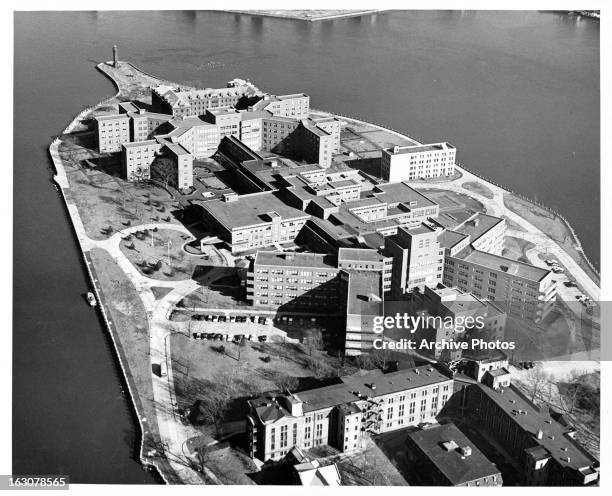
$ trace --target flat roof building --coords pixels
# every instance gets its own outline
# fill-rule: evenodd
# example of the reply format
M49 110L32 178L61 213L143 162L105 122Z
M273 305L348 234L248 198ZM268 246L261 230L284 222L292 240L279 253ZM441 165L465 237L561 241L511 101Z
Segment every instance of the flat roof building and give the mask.
M423 178L431 178L454 175L456 152L455 147L445 142L440 143L406 146L397 146L383 150L381 162L381 172L382 178L390 183L405 181L412 181Z

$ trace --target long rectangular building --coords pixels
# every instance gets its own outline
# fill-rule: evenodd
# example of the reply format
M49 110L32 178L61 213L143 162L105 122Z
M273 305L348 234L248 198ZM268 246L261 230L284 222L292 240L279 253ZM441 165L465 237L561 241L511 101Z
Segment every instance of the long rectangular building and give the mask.
M369 433L376 434L435 420L452 393L454 380L432 366L423 366L387 374L377 370L365 374L341 377L341 383L297 393L268 394L249 401L250 411L246 419L247 436L250 456L262 461L282 459L293 447L305 449L328 445L346 453L354 452L365 448L365 436Z
M406 146L396 146L382 151L381 172L383 179L391 183L405 181L411 181L423 178L432 178L444 176L453 176L455 167L456 149L447 142L440 143Z
M294 241L296 237L310 216L298 209L286 204L279 196L278 192L264 192L245 195L227 194L224 199L208 201L203 204L203 220L213 226L221 238L227 242L234 253L274 246Z

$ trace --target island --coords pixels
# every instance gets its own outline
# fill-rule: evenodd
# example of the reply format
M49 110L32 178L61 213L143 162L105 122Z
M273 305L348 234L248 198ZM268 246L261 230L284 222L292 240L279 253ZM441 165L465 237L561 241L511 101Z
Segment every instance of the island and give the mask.
M56 187L64 200L99 309L113 344L140 430L139 459L169 484L304 484L400 485L405 484L499 485L507 483L582 485L598 483L599 437L591 428L598 414L568 401L553 411L536 406L544 393L540 362L547 360L598 360L599 318L599 274L589 261L569 223L560 214L504 188L459 165L456 146L443 140L431 143L362 119L312 108L307 94L271 95L247 79L234 79L224 88L197 88L159 79L120 59L115 46L113 60L96 65L116 85L118 94L82 111L50 145ZM452 332L443 324L415 325L407 335L390 314L454 318ZM429 345L408 351L400 345L412 336ZM456 326L469 317L484 324L475 331ZM418 480L419 463L426 463L434 479ZM503 444L509 459L502 464L492 445ZM468 346L435 346L438 342L473 343ZM502 347L511 332L513 350ZM444 444L446 463L435 453ZM435 468L440 463L456 472Z

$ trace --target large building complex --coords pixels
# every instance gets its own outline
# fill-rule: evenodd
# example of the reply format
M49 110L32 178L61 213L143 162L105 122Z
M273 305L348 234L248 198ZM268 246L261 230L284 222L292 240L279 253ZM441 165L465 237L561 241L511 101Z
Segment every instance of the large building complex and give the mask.
M343 376L338 384L296 393L269 394L250 401L250 412L247 417L247 433L250 455L263 461L281 459L294 447L307 449L328 444L343 452L352 452L363 448L362 443L365 435L369 433L381 433L434 420L452 393L454 380L430 365L386 374L376 370L364 375Z
M440 143L408 146L397 146L382 151L381 174L383 179L391 183L405 181L411 181L424 178L432 178L444 176L453 176L455 168L456 150L454 146L444 142Z

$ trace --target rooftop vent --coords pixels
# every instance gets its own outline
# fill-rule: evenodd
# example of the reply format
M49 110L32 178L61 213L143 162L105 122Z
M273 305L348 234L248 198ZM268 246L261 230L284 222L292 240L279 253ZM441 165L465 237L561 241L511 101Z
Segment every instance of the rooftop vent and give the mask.
M542 439L543 437L543 432L540 428L537 432L537 439Z
M470 456L472 453L472 448L469 446L464 446L460 448L460 451L463 456Z
M445 450L449 452L454 450L458 448L458 446L454 440L449 440L451 441L443 442L442 445Z

